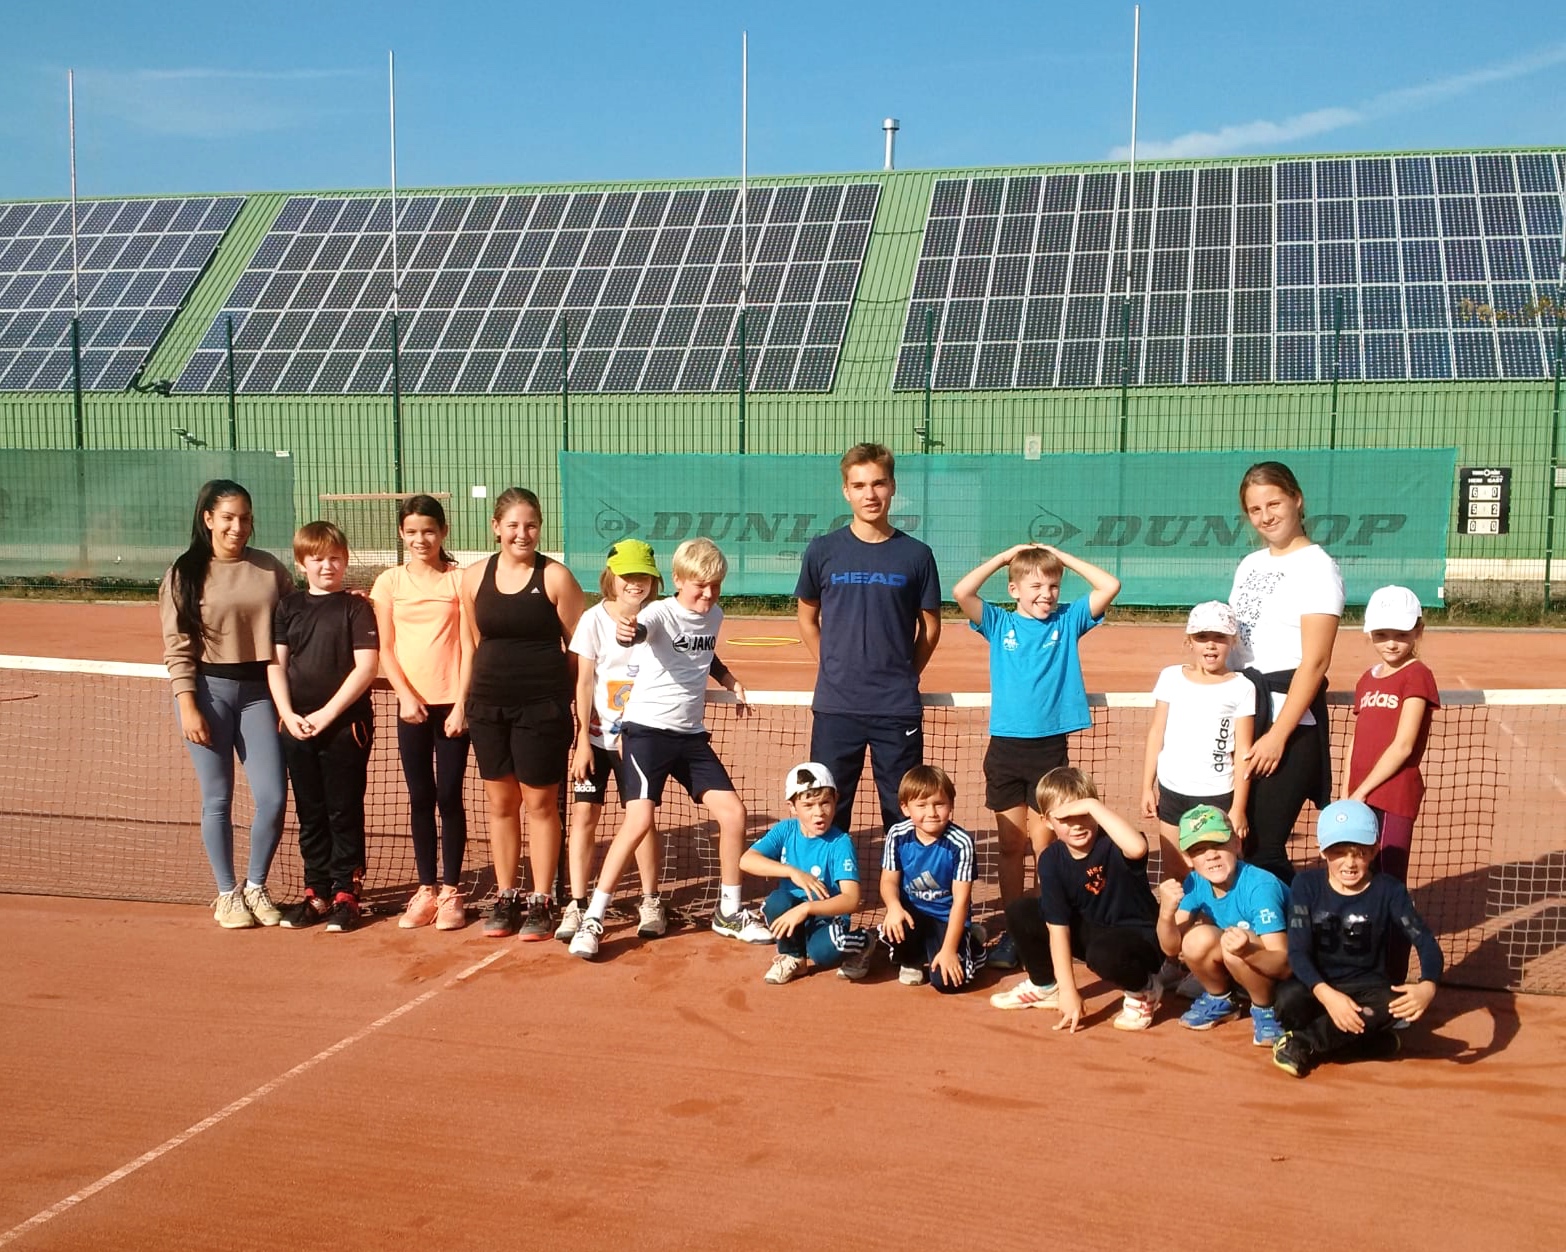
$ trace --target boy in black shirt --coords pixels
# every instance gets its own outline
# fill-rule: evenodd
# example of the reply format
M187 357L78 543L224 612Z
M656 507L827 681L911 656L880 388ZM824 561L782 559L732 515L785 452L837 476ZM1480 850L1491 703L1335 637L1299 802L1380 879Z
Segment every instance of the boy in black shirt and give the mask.
M1318 842L1327 866L1299 872L1291 885L1287 950L1293 976L1277 987L1277 1014L1288 1032L1273 1046L1274 1065L1295 1077L1303 1077L1323 1059L1389 1058L1400 1050L1393 1026L1419 1020L1433 999L1444 967L1441 951L1414 907L1406 887L1394 877L1372 871L1379 822L1371 808L1358 800L1341 800L1327 806L1318 816ZM1396 927L1418 953L1421 981L1392 985L1385 973L1387 944Z
M371 602L342 590L349 549L343 532L330 522L316 521L299 528L294 538L294 557L305 572L309 590L290 594L280 601L274 613L275 660L268 666L268 682L283 727L282 745L293 790L306 885L304 900L285 912L281 925L300 929L326 919L328 932L353 930L359 921L357 877L363 872L365 853L364 800L374 721L368 692L378 668L378 632Z
M1084 1005L1074 977L1073 956L1080 957L1093 972L1124 991L1124 1006L1112 1023L1116 1029L1138 1031L1150 1027L1162 993L1156 974L1164 958L1155 932L1159 907L1147 880L1148 842L1142 834L1099 800L1092 779L1074 767L1059 767L1045 774L1037 786L1038 810L1045 815L1056 838L1038 857L1039 898L1023 897L1006 906L1007 922L1028 977L990 997L997 1008L1059 1008L1061 1019L1054 1029L1078 1030Z

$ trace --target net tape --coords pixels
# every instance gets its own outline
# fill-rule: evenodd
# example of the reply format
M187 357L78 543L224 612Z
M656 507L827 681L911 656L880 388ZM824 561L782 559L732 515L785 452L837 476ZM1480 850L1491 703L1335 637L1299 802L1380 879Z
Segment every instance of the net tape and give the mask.
M163 667L0 656L0 891L193 903L209 901L214 889L200 840L200 798L180 737ZM1566 993L1566 826L1558 819L1566 792L1566 691L1449 691L1435 715L1423 770L1428 789L1415 834L1409 881L1418 907L1443 944L1451 981L1485 987ZM748 810L748 841L789 812L780 792L786 768L809 756L809 693L753 693L750 716L741 717L727 692L708 694L708 728ZM948 770L957 787L956 820L974 834L977 847L976 913L983 918L998 908L994 819L983 807L982 757L987 740L987 694L926 694L926 759ZM405 787L396 748L394 696L381 684L373 693L377 726L367 798L367 903L398 910L416 884ZM1071 760L1094 777L1107 803L1128 816L1137 812L1144 744L1152 708L1149 694L1091 695L1092 728L1072 737ZM663 892L677 910L700 915L717 903L717 860L714 825L671 782L661 809ZM880 915L878 805L867 767L856 798L854 832L868 921ZM464 882L473 901L494 890L481 781L470 763L464 790L470 830ZM297 898L303 886L292 806L269 884L280 901ZM236 866L245 864L251 801L240 771L234 803ZM1334 760L1341 763L1349 722L1347 693L1330 696ZM1297 865L1314 861L1313 810L1307 807L1289 847ZM613 787L599 830L599 856L621 818ZM628 873L621 889L637 890L635 873Z

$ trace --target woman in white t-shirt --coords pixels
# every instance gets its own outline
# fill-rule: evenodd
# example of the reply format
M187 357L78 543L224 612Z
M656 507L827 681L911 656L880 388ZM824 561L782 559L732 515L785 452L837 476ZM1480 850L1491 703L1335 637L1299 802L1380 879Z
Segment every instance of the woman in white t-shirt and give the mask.
M1306 535L1304 495L1291 469L1277 461L1252 465L1239 485L1242 510L1266 547L1245 557L1237 569L1229 599L1238 621L1239 637L1229 663L1257 684L1256 739L1243 761L1250 774L1248 859L1289 883L1294 875L1285 845L1306 799L1322 806L1330 801L1332 780L1325 699L1326 677L1344 603L1343 581L1336 562Z
M1179 818L1197 805L1210 805L1227 813L1237 835L1246 836L1249 780L1244 770L1235 771L1236 756L1242 759L1252 746L1256 690L1247 678L1228 669L1228 660L1239 630L1235 617L1227 603L1211 601L1196 605L1188 616L1185 641L1193 660L1161 670L1153 691L1155 707L1145 753L1141 815L1159 822L1161 858L1164 876L1183 877L1177 845Z

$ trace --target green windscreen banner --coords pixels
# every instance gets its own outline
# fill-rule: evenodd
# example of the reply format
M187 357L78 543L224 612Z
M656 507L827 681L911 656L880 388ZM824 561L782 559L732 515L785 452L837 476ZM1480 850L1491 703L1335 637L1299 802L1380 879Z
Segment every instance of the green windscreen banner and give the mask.
M946 596L959 578L992 554L1024 540L1051 544L1109 570L1122 580L1122 604L1185 605L1228 596L1237 562L1259 544L1239 505L1238 484L1258 453L1062 454L1033 460L1003 455L904 456L897 463L892 522L934 548ZM836 456L560 454L566 560L586 587L596 584L608 547L630 535L652 544L668 584L671 559L680 541L703 535L715 541L730 561L725 595L792 594L804 550L812 538L850 522ZM1330 552L1342 570L1350 603L1364 603L1375 588L1392 582L1409 587L1429 605L1442 598L1456 449L1293 451L1270 454L1293 469L1303 488L1309 534ZM987 597L1005 600L1004 574L986 586Z
M0 577L154 581L189 544L197 498L204 482L221 477L239 482L251 494L256 528L251 545L271 551L291 565L294 510L293 461L270 452L0 450Z

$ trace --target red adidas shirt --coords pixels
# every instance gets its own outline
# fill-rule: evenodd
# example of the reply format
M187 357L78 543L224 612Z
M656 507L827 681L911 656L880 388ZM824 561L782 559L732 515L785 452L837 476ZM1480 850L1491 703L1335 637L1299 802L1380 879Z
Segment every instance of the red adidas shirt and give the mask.
M1366 796L1369 805L1409 819L1416 818L1425 789L1419 766L1427 745L1433 710L1439 706L1439 695L1434 676L1428 667L1415 659L1393 674L1379 675L1380 665L1366 671L1356 685L1353 712L1357 722L1350 766L1349 791L1355 790L1396 736L1403 700L1409 697L1421 698L1428 702L1412 754L1401 770Z

